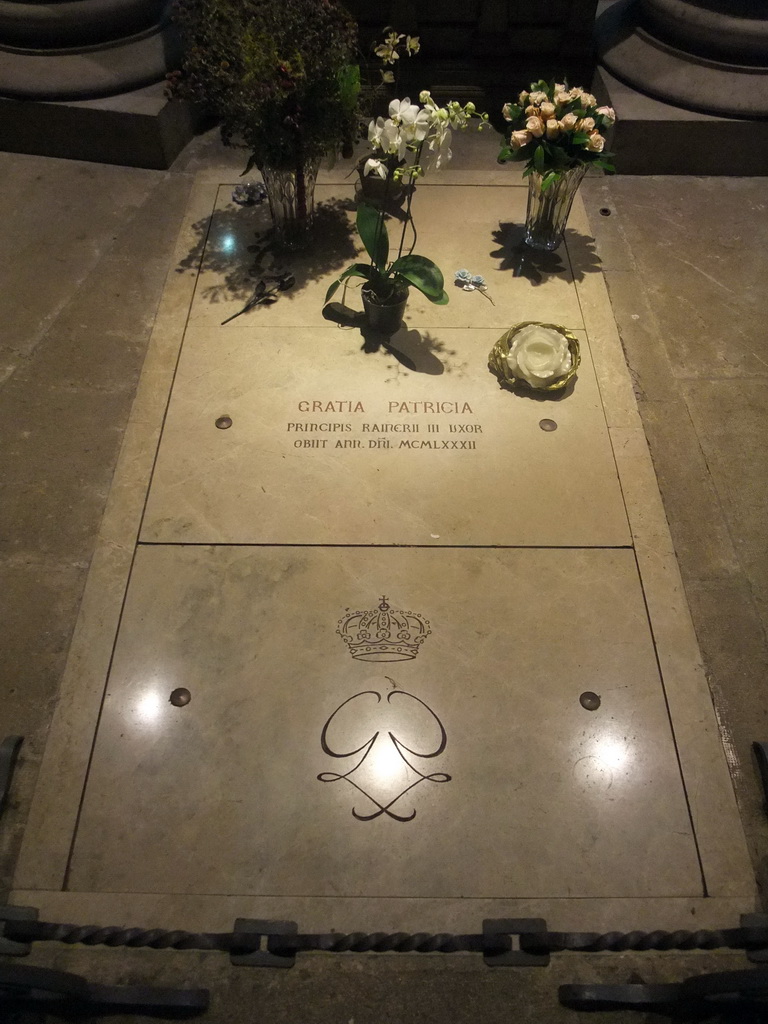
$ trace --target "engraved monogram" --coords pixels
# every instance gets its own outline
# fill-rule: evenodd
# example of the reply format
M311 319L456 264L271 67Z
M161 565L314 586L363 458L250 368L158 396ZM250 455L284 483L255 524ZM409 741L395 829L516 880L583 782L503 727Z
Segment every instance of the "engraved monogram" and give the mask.
M437 758L446 749L447 737L442 722L426 703L414 695L396 688L385 697L377 690L363 690L344 701L331 715L324 725L321 736L321 745L325 754L336 759L357 759L345 772L322 772L317 777L319 781L328 783L345 782L356 790L371 805L365 809L352 808L353 817L361 821L370 821L385 815L399 822L410 822L417 816L415 807L408 814L393 809L406 795L425 782L442 783L451 781L451 776L443 772L423 772L417 762ZM387 726L388 713L397 706L405 715L405 727L418 738L405 741ZM351 738L357 731L359 738L359 722L378 720L382 725L360 743ZM329 738L329 733L346 733L350 738L343 745Z

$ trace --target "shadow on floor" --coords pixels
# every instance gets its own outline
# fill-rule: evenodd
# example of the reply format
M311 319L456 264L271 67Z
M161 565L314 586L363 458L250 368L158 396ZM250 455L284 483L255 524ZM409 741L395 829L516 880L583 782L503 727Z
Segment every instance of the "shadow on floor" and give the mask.
M272 304L280 298L291 298L309 284L337 269L339 273L356 258L357 251L350 214L356 209L352 200L336 199L317 204L312 244L300 252L285 252L276 247L268 205L264 203L248 207L228 206L193 224L196 235L194 244L176 267L177 272L208 273L219 279L209 284L202 282L198 294L209 303L225 303L234 299L244 303L237 316L261 304Z
M407 328L404 322L395 334L390 335L375 331L368 326L364 312L355 310L339 302L330 302L323 308L323 317L343 328L358 329L363 339L362 351L371 354L384 350L410 371L430 375L439 375L450 371L450 364L441 360L440 355L449 360L456 353L446 347L444 342L429 333Z
M501 261L499 271L511 270L514 277L525 277L534 285L541 285L547 277L572 272L574 281L582 281L586 274L601 271L601 263L592 238L567 227L564 236L568 254L560 247L553 251L534 250L524 243L525 225L503 222L493 234L493 240L500 247L490 252L490 256Z

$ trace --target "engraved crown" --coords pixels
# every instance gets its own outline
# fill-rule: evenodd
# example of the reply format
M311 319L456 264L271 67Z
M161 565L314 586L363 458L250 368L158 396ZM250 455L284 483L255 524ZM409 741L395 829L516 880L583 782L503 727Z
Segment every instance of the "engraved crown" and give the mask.
M431 632L428 621L409 611L393 610L387 602L386 597L382 597L379 607L365 611L356 611L339 620L337 632L348 646L353 658L370 662L389 662L409 660L416 657L422 643Z

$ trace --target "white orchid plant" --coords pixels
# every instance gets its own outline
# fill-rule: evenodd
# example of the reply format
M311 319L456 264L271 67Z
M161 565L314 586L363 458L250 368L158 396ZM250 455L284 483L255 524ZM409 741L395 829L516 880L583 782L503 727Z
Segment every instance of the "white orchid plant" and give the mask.
M605 151L605 130L617 120L614 110L608 106L597 106L596 97L578 87L570 88L564 83L538 81L519 94L518 103L506 103L501 111L508 127L505 133L506 142L499 155L499 162L527 160L524 177L536 172L542 176L542 189L547 189L561 179L565 171L585 165L591 165L613 173L612 154Z
M455 101L439 108L427 90L420 93L420 105L412 104L409 97L389 103L389 118L380 117L370 122L369 135L374 154L365 162L364 172L398 184L411 184L429 168L440 169L451 160L450 144L453 130L467 128L475 118L479 129L488 123L488 114L477 114L473 103L463 106ZM415 286L434 304L448 303L443 274L434 262L413 252L416 242L416 234L411 212L414 189L409 188L399 244L395 258L390 260L390 246L386 223L386 201L378 208L364 202L358 204L356 226L371 263L354 263L329 287L325 300L327 305L341 283L352 277L360 277L378 302L384 304L406 294L408 286ZM409 248L405 245L409 227L413 238Z
M442 108L436 104L429 91L423 90L418 98L421 106L411 103L409 96L402 100L394 99L389 105L388 118L378 117L370 122L368 132L372 153L363 166L363 175L375 175L385 180L391 173L395 181L410 183L430 169L439 170L447 165L452 155L450 147L453 130L465 130L475 118L479 129L488 123L488 114L477 112L474 104L470 102L463 106L456 101L452 101Z
M394 71L389 70L386 66L397 67L402 53L410 57L418 53L420 49L419 36L412 36L400 33L388 27L384 30L386 34L382 43L374 47L374 52L385 67L380 69L381 79L382 84L395 84L396 78Z

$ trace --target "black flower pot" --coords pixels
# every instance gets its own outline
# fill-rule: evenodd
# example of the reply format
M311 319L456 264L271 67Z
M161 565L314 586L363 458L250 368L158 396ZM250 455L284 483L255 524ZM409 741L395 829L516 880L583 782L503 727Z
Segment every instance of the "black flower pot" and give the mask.
M407 288L396 291L389 301L382 302L372 290L364 287L361 292L368 326L376 332L390 336L396 333L400 328L405 310L409 293Z
M363 170L368 157L364 157L356 164L359 177L359 189L360 197L371 205L380 206L385 203L399 204L403 200L405 193L405 187L399 182L395 181L393 175L396 168L404 164L404 161L394 161L390 158L385 158L384 162L388 165L388 178L382 178L376 175L366 175Z

